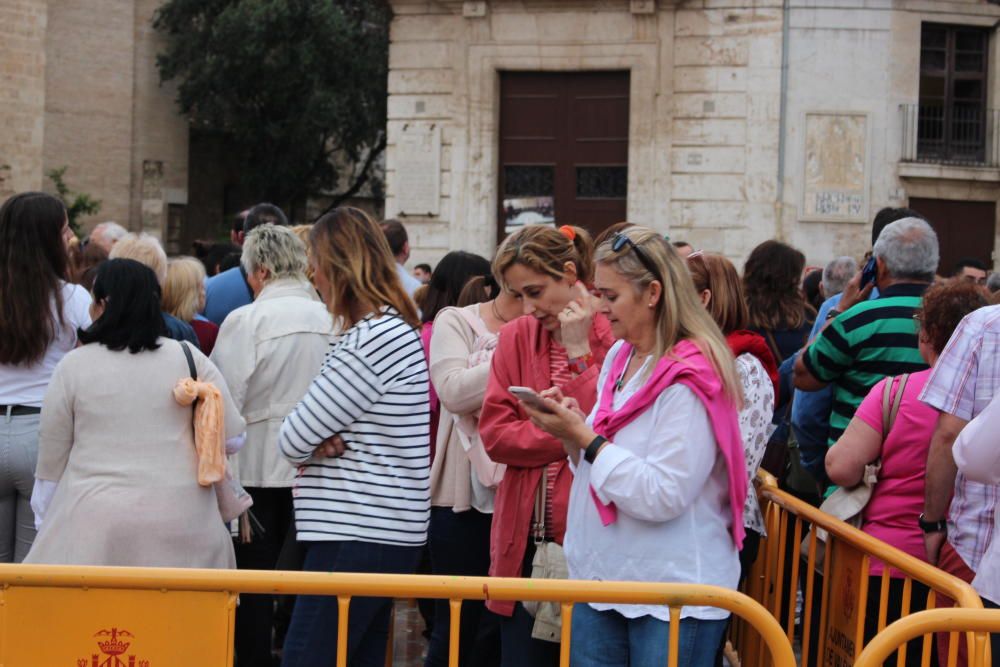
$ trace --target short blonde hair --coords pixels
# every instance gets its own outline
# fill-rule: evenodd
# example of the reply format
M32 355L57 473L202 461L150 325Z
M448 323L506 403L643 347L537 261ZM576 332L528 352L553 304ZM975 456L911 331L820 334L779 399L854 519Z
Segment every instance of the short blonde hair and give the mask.
M249 275L260 269L267 269L270 274L268 281L286 278L304 280L308 262L305 246L297 235L289 228L270 224L265 224L253 229L245 238L240 264Z
M154 237L144 232L138 235L129 233L114 245L109 255L109 259L123 258L136 260L153 270L162 288L167 278L168 260L161 243Z
M205 269L200 261L191 257L179 257L169 261L166 280L163 285L161 304L164 311L185 322L191 322L200 308L206 274Z

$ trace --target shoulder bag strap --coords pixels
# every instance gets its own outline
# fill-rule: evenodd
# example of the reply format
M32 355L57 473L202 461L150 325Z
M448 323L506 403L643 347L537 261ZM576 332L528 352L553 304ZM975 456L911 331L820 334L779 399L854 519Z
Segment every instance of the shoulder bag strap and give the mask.
M780 366L785 360L781 353L771 330L764 330L765 337L778 366Z
M180 344L185 355L187 361L190 377L197 382L198 377L196 368L192 353L187 343L182 341Z
M888 428L885 433L892 428L899 410L909 376L909 374L903 374L899 379L898 387L896 395L891 407L888 418Z
M535 544L539 544L543 542L545 538L545 509L547 490L548 464L543 467L543 474L539 486L535 495L534 518L533 527L533 537Z

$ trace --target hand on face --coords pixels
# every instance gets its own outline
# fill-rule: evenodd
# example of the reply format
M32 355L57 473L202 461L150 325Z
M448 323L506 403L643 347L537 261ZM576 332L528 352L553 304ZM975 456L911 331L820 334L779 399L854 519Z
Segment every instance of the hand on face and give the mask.
M875 286L875 282L873 281L863 288L860 287L863 272L859 271L847 284L843 291L841 299L837 307L838 311L843 312L857 304L867 300Z
M590 353L589 336L593 320L594 311L592 297L581 282L577 282L572 288L573 296L569 303L558 315L563 345L566 349L569 358L576 358L584 356Z

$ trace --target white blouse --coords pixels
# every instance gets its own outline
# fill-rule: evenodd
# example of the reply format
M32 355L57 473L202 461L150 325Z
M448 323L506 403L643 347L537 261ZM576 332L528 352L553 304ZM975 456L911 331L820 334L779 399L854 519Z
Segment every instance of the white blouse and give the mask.
M740 569L738 555L730 530L732 519L728 496L728 475L705 408L691 389L679 384L666 389L649 408L617 433L612 444L605 446L592 465L581 460L577 466L571 492L564 548L571 579L618 580L710 584L736 589ZM615 610L630 619L648 615L668 622L670 609L664 605L590 604L598 611ZM646 381L652 360L648 358L642 367L614 398L613 406L618 410ZM592 485L602 500L616 503L619 518L611 525L603 526L588 488ZM728 618L729 612L718 608L685 606L681 616L710 620ZM607 373L622 345L620 341L608 352L598 383L598 404ZM587 422L593 421L596 405Z
M736 358L736 364L744 396L744 406L739 415L739 427L743 445L748 477L748 492L743 516L744 526L766 537L766 531L754 484L754 480L765 452L766 446L774 427L771 423L775 404L774 387L761 362L751 354L745 353Z

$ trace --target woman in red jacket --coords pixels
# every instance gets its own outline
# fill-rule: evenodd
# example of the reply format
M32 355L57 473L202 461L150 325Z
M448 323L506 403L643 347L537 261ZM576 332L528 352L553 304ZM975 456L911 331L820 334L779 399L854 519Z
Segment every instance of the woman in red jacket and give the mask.
M507 388L518 385L541 391L558 386L564 395L576 398L585 412L592 408L596 395L596 381L605 356L614 341L608 321L596 311L596 305L586 286L593 278L593 243L585 230L567 226L558 229L542 226L527 226L508 237L499 248L493 264L493 273L522 301L524 315L501 329L480 418L480 436L490 459L508 466L497 490L491 536L491 576L513 577L530 575L535 546L529 535L533 527L536 496L544 489L544 538L562 545L572 476L561 442L533 425ZM501 616L502 666L530 667L553 665L558 663L558 644L531 638L534 620L520 603L492 601L486 605Z

